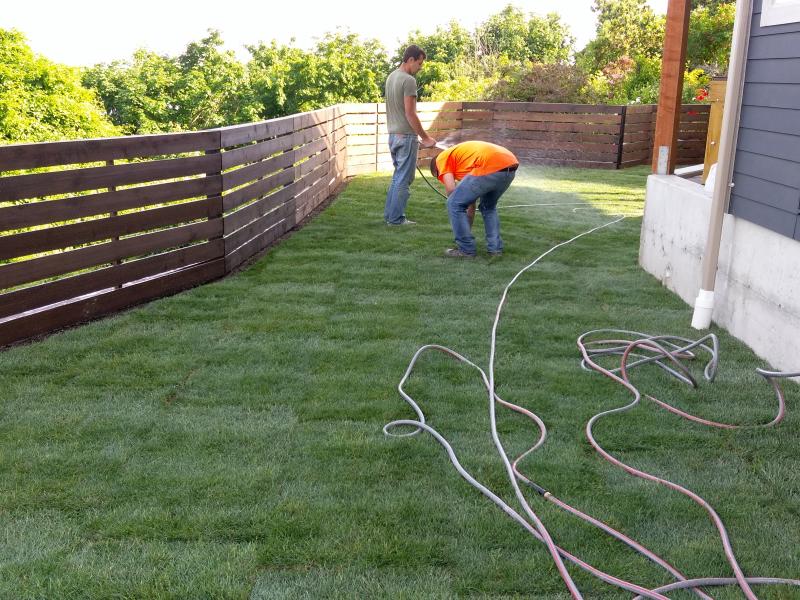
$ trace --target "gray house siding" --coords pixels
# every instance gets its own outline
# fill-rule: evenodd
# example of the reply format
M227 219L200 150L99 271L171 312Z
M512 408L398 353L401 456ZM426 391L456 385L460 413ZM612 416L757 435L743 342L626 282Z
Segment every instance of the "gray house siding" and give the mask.
M800 23L796 23L760 28L761 0L755 0L752 19L733 178L734 187L731 194L730 213L792 238L800 240Z

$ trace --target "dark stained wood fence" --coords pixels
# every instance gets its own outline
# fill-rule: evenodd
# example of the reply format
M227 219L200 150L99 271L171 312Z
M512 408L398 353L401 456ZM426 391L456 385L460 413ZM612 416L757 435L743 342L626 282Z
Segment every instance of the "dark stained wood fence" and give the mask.
M0 347L222 277L273 243L319 207L348 176L391 169L384 104L341 105L267 121L198 132L0 146ZM467 139L482 139L506 145L526 163L608 168L649 163L656 107L589 106L529 103L447 102L418 104L422 124L438 139L450 144ZM679 154L680 162L702 162L708 106L685 107ZM429 161L432 151L422 151L419 162Z
M0 276L0 346L51 331L222 277L277 239L319 206L345 177L346 138L340 108L334 107L270 121L199 132L64 142L0 146Z
M655 122L657 105L633 105L627 107L625 123L623 151L619 167L624 167L651 163L654 142ZM676 152L677 156L677 164L703 164L710 111L710 105L682 105L681 110Z
M503 102L456 102L434 103L418 103L418 111L423 126L437 139L449 144L475 139L494 142L510 148L524 163L579 167L615 169L650 163L657 106L653 105L591 105ZM346 106L346 125L348 140L348 174L354 174L392 169L387 142L385 104L354 104ZM709 111L709 105L684 105L682 111L677 152L678 164L694 164L703 162ZM420 151L420 164L427 163L436 151Z

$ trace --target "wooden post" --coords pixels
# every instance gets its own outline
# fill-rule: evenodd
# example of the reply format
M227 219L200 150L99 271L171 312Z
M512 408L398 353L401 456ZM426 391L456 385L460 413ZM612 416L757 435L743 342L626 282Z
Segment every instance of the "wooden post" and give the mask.
M219 227L216 232L209 236L209 243L213 240L218 240L220 254L218 258L225 259L227 253L224 238L225 229L222 193L223 192L222 171L222 130L217 128L216 132L219 136L216 141L216 148L208 149L205 152L206 155L213 155L218 158L218 162L214 166L214 170L205 174L206 177L217 177L212 194L206 195L206 199L209 200L208 217L209 222L216 219L219 221ZM231 272L226 259L224 262L224 273Z
M120 237L115 235L112 239L112 243L116 244L120 241ZM118 259L111 262L114 266L122 264L122 260ZM116 162L113 160L107 160L105 164L108 166L113 166ZM118 211L113 211L109 213L109 217L118 217ZM109 192L113 192L117 191L117 186L110 186L108 189ZM121 289L123 284L114 285L115 289Z
M627 109L627 105L623 105L621 108L620 121L620 127L618 135L618 145L616 163L616 169L620 169L622 165L623 157L625 130Z
M659 99L654 142L652 167L655 174L670 174L674 171L676 142L679 125L684 71L690 11L690 0L669 0L667 13Z

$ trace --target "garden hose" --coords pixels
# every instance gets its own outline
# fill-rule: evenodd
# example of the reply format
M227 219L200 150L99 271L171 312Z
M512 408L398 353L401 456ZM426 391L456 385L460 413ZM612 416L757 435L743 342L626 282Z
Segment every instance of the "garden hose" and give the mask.
M667 591L690 588L701 598L710 599L700 586L738 585L750 600L756 598L750 585L783 585L800 586L800 580L758 577L746 577L737 563L725 528L715 511L705 500L680 485L633 468L620 461L604 450L593 436L592 427L603 416L628 410L638 403L641 393L629 382L628 371L637 366L653 364L690 386L696 387L696 381L682 361L696 358L695 351L700 350L710 355L703 375L709 382L714 379L718 362L718 341L712 333L696 341L674 336L656 336L621 330L599 330L587 332L578 338L583 368L598 371L622 385L634 395L634 400L627 405L598 413L587 423L586 434L592 446L602 457L629 473L661 484L685 494L706 509L719 532L728 562L734 573L734 577L712 577L689 579L666 561L639 543L604 523L563 502L521 473L517 464L545 443L547 432L544 423L535 413L500 398L495 392L494 368L497 331L501 314L511 287L524 273L553 251L580 238L620 222L625 216L620 217L588 230L552 247L519 271L505 287L497 308L491 332L488 374L465 357L446 347L433 344L423 346L415 353L398 386L399 393L411 407L418 418L396 420L386 424L382 430L388 436L409 436L425 431L444 447L451 462L462 477L491 500L535 538L545 544L572 597L583 598L564 565L564 560L571 562L603 581L636 594L636 598L656 598L665 600ZM403 388L421 355L430 350L439 351L478 370L488 394L491 434L517 498L527 518L515 510L475 478L461 465L453 448L443 436L427 423L422 409ZM548 501L613 536L669 572L678 581L652 590L618 578L592 566L556 545L520 489L518 482L523 482ZM528 417L536 424L540 433L535 444L511 463L497 432L495 407L497 403ZM757 369L758 373L770 382L778 399L778 413L770 422L758 425L735 425L713 422L690 415L651 396L645 396L664 408L693 421L716 427L729 428L778 425L785 413L784 395L776 380L780 378L799 377L800 373L784 373ZM621 356L620 367L606 370L597 363L601 356ZM613 335L612 339L589 339L600 333ZM411 427L411 431L395 432L400 427Z
M432 190L438 194L447 201L448 197L448 196L444 194L432 185L429 181L425 176L419 166L417 166L417 170L423 179Z

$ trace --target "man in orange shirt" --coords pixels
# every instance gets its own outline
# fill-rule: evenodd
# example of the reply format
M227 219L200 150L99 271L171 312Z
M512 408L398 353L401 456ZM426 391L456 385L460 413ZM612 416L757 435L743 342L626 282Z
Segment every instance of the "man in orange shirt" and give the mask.
M514 179L519 163L515 155L502 146L480 141L466 141L458 144L444 151L430 161L431 174L445 185L448 198L447 207L450 221L457 247L445 250L445 256L470 258L476 255L475 239L471 232L471 224L467 212L468 207L480 199L479 209L483 217L488 251L490 255L501 255L503 249L499 220L496 209L498 201Z

